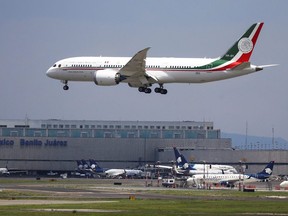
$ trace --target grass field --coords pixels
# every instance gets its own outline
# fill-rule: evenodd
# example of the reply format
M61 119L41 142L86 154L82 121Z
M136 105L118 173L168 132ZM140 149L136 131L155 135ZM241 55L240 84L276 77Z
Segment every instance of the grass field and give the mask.
M147 215L151 216L158 215L288 215L288 192L269 191L263 192L246 193L234 190L175 190L171 189L163 190L147 190L143 189L137 189L135 200L123 199L95 199L83 196L64 195L66 193L57 194L55 189L50 193L33 190L17 190L5 189L0 192L0 216L21 215L38 216L55 215L59 216L74 215L143 215ZM92 185L89 181L83 183L83 181L66 181L56 182L44 181L38 182L25 180L18 182L16 180L4 182L0 180L0 185L11 184L19 184L33 186L37 187L37 184L41 184L41 187L54 188L68 187L75 188L86 188ZM141 198L137 197L137 193L154 195L151 198ZM57 204L51 202L63 201L73 201L75 203ZM111 193L117 190L111 186ZM29 202L20 204L18 202L27 201ZM161 195L161 199L157 199L157 195Z
M152 216L157 215L257 215L288 215L288 210L287 201L270 201L256 200L252 201L238 200L185 200L134 200L122 199L115 202L103 203L72 204L42 205L27 205L5 206L1 206L0 211L0 215L11 216L19 215L23 216L27 215L31 216L35 215L39 216L50 215L97 215L99 214L104 215L148 215ZM80 210L86 210L83 212ZM92 210L98 210L95 212Z

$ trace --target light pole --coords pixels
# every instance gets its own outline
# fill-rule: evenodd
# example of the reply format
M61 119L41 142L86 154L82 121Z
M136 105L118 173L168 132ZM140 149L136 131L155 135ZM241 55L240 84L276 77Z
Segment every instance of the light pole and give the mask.
M245 163L243 166L243 162L241 159L239 162L240 169L239 176L239 191L241 191L241 189L244 190L244 178L245 178L244 174L245 170L244 172L245 167L244 169Z
M203 172L204 170L203 177L203 186L204 190L206 187L205 188L206 184L206 177L205 176L206 172L205 168L206 170L206 161L204 160L202 161L204 166Z

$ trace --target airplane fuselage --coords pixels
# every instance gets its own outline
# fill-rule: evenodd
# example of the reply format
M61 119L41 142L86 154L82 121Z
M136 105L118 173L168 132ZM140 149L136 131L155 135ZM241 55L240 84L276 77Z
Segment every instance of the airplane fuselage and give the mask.
M245 181L246 183L250 183L259 181L262 179L259 179L250 175L238 174L209 174L207 175L195 175L190 178L187 179L187 184L190 185L196 184L197 185L203 183L203 182L211 184L230 183L234 184L235 182L240 181Z
M211 70L212 64L218 59L198 58L155 58L146 58L146 73L156 79L150 81L156 84L156 80L160 83L202 83L226 79L251 73L256 71L256 65L241 71L233 70ZM48 71L47 75L59 80L76 81L95 81L94 73L97 71L107 70L118 71L132 58L126 57L74 57L61 60L55 63ZM128 83L132 80L128 78L121 82Z

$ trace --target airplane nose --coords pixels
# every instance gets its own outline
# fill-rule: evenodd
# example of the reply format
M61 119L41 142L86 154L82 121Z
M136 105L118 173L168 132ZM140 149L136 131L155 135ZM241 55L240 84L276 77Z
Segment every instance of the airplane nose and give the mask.
M46 76L50 77L50 67L46 72Z
M51 68L53 67L49 68L46 72L46 75L51 78L55 78L56 73L55 68Z
M46 72L46 76L51 77L51 69L49 68Z

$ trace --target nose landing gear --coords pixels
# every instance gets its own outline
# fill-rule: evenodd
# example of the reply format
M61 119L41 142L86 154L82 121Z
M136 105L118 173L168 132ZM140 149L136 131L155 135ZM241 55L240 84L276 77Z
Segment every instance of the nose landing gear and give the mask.
M65 89L65 91L69 89L68 82L67 80L62 80L64 81L60 81L64 84L63 89L64 91Z

